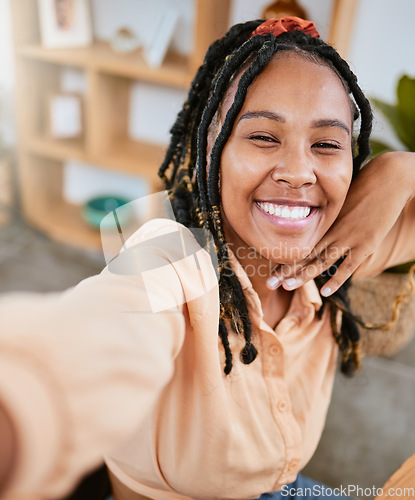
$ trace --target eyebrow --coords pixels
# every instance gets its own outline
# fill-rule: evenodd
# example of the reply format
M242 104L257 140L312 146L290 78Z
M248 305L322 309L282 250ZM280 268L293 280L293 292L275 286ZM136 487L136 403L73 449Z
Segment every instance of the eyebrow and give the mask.
M280 114L269 111L252 111L244 114L239 118L239 122L245 119L266 118L277 122L284 123L286 122L286 119ZM312 122L311 127L314 128L324 128L335 127L340 129L344 131L350 136L350 130L348 126L342 121L337 119L321 119Z
M286 122L285 118L281 115L280 114L268 111L254 111L252 112L248 112L244 114L240 117L239 121L241 121L245 119L264 118L279 122L284 123Z
M335 127L339 128L344 131L349 135L350 135L350 130L348 126L342 121L337 119L323 119L312 122L312 128L320 128Z

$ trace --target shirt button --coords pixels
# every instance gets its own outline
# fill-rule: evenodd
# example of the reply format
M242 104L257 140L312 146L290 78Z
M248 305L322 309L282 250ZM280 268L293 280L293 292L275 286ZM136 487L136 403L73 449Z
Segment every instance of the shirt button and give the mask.
M293 460L289 463L288 467L288 471L291 472L298 468L299 464L299 461L297 460Z
M278 408L280 412L284 412L288 409L288 405L286 401L284 400L280 400L277 405Z
M281 350L279 346L275 344L274 344L270 347L269 351L271 355L277 355L279 354Z

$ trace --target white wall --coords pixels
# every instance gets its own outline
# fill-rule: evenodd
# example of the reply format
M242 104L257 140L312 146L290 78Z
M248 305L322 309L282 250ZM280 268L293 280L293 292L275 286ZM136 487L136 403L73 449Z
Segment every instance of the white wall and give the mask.
M395 85L398 78L401 74L406 73L415 77L415 0L360 0L356 21L354 27L349 57L364 91L369 95L375 95L383 99L393 101L395 94Z
M415 31L414 27L415 11L415 0L360 0L349 53L349 60L363 90L368 97L375 96L391 103L395 102L395 94L396 82L403 73L415 77ZM373 137L383 140L398 149L402 147L382 115L375 108L374 117Z

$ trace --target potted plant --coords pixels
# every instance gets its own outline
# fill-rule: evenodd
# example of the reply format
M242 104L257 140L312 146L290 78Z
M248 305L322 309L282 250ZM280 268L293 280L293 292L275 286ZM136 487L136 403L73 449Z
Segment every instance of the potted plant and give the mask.
M352 311L364 321L379 324L386 324L392 316L393 310L392 305L395 297L402 291L404 292L403 300L399 307L399 317L390 328L370 330L360 327L362 350L364 354L391 356L408 343L414 335L415 326L415 294L410 295L411 288L414 284L412 275L408 277L408 272L414 262L407 263L387 270L378 276L360 280L352 285L349 292ZM402 145L402 150L415 152L415 79L403 74L397 83L395 104L391 104L375 98L371 99L372 103L383 115L388 121L397 138ZM392 145L373 139L371 143L373 156L395 149Z

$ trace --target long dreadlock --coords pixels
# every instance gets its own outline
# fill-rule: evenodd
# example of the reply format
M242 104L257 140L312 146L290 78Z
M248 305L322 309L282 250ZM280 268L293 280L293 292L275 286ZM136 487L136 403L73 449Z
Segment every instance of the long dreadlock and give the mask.
M220 306L219 335L225 350L225 373L229 374L232 368L232 354L229 343L227 323L235 333L244 335L245 345L241 353L242 362L249 365L255 358L258 352L252 342L252 327L241 284L229 264L228 251L221 220L219 179L221 154L231 134L235 120L241 110L249 87L276 54L285 51L294 51L319 63L328 65L340 78L360 113L360 130L356 146L357 153L353 160L353 178L357 175L363 162L370 152L369 140L372 124L372 113L370 105L357 83L357 79L347 64L333 48L318 38L313 38L300 31L285 32L277 37L271 34L250 36L263 21L258 20L233 26L224 37L211 45L193 81L186 101L171 130L171 142L159 173L171 195L172 205L177 221L188 227L201 227L210 231L213 236L217 251L220 275L219 282ZM348 281L330 297L322 297L324 307L329 301L332 330L342 356L341 371L351 376L359 366L359 332L350 311L347 293ZM248 60L248 65L241 75L235 97L213 146L207 169L207 157L209 130L233 78L245 65ZM337 269L340 261L315 280L320 288ZM341 326L338 325L338 310L343 312ZM165 175L170 169L170 176Z

